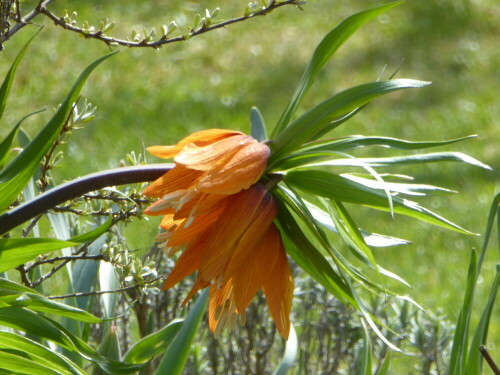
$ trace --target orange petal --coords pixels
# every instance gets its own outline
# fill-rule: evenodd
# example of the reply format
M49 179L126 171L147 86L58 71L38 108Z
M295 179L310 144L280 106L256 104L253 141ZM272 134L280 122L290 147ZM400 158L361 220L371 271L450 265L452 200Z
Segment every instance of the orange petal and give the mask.
M182 166L176 166L171 170L148 186L142 193L148 197L153 197L160 198L168 194L178 190L184 190L190 188L197 179L201 176L201 172L188 169Z
M278 258L273 269L268 272L262 288L266 297L269 310L279 332L287 341L290 329L290 321L289 317L290 313L294 286L289 264L285 250L282 243L280 241L280 249L278 253Z
M225 206L225 200L227 197L226 195L210 194L200 193L175 212L175 218L182 218L189 217L191 213L199 216L206 214L210 212L216 207L220 207Z
M276 217L277 211L277 206L274 200L270 194L267 192L259 204L249 226L241 236L233 251L230 261L224 272L224 281L231 277L239 269L246 267L246 263L250 258L254 258L254 253Z
M197 187L198 190L206 193L229 194L234 194L244 189L248 188L259 180L265 170L270 153L269 147L252 139L251 143L247 144L236 152L227 161L220 163L215 167L211 169L198 180Z
M175 145L165 146L152 146L147 148L147 151L153 155L160 158L169 159L174 157L182 150L184 146L190 143L195 143L200 145L204 145L212 143L230 136L242 134L241 132L232 131L223 129L209 129L207 130L199 131L192 134L185 138Z
M168 246L176 246L184 244L189 242L195 239L203 233L207 231L219 218L223 211L223 206L205 215L200 216L196 216L194 220L190 225L186 227L186 223L187 219L182 219L182 224L177 227L168 242Z
M281 238L279 233L273 224L267 231L261 240L253 250L253 252L240 267L233 274L234 296L236 307L238 312L243 312L249 304L254 296L261 287L266 279L269 272L274 268L278 258L281 244Z
M178 259L174 267L168 276L163 285L162 289L169 289L180 281L184 278L190 275L196 271L198 267L201 256L206 244L206 238L203 238L198 241L194 243L187 246L187 247Z
M173 208L169 207L163 208L164 207L166 202L160 199L161 200L159 200L155 202L145 210L144 209L144 213L150 216L157 216L161 215L174 214L175 210Z
M255 141L252 137L244 135L235 135L201 147L193 143L187 145L178 153L174 159L175 163L182 165L188 168L203 171L209 170L219 163L231 157L235 153L247 144Z
M261 186L257 185L234 195L228 196L226 207L217 224L209 235L207 249L204 253L200 265L200 269L199 278L205 281L211 281L223 273L231 258L234 249L237 242L250 224L260 202L266 193L266 190Z
M212 332L215 332L217 326L221 319L227 304L229 303L225 301L232 301L232 296L233 286L231 280L218 288L215 284L210 285L209 296L209 305L208 309L209 321L209 327Z
M182 148L176 145L174 146L152 146L147 148L147 151L151 154L157 157L165 159L169 159L174 157Z
M242 135L243 133L236 131L224 129L208 129L195 132L191 134L179 142L176 146L181 148L188 144L193 143L199 146L203 146L223 139L229 137L236 135Z
M178 220L174 219L174 213L170 213L165 215L162 219L160 223L160 227L168 231L169 230L173 230L184 224L185 220L187 219L180 219Z

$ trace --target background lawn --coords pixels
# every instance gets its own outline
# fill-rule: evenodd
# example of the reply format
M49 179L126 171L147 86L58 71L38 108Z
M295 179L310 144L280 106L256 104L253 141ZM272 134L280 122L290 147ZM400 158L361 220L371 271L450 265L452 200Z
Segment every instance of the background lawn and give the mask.
M316 45L328 31L349 15L384 2L368 0L348 1L310 0L302 12L294 7L284 7L265 17L261 17L160 49L125 49L99 67L85 86L84 93L98 108L96 119L85 128L76 132L66 147L64 162L54 175L59 182L102 169L116 167L128 152L142 153L143 145L171 144L194 130L215 127L249 130L249 111L252 105L258 106L270 127L276 122L292 93ZM478 133L478 138L434 151L454 150L464 152L492 166L493 172L457 164L417 166L408 171L421 181L457 190L460 194L433 197L422 200L422 204L474 232L483 233L492 198L498 190L500 151L499 141L500 93L500 5L497 0L447 0L425 1L412 0L363 27L332 59L302 105L303 110L348 87L377 79L381 73L386 78L402 63L397 77L432 81L433 85L420 90L406 91L382 98L337 130L334 136L351 134L378 135L415 140L445 140ZM480 237L467 236L399 217L392 220L389 215L362 209L353 213L365 229L411 240L412 245L376 250L377 260L385 267L405 278L414 288L397 290L409 295L425 308L442 311L454 322L461 304L470 249L482 246ZM47 25L31 46L25 59L19 68L0 132L1 137L26 113L45 107L49 110L28 120L24 128L32 135L36 134L84 67L110 50L107 46L60 29L42 19L36 21ZM180 26L192 25L192 12L221 7L220 19L242 15L246 1L110 1L88 0L79 2L58 0L51 7L60 15L63 9L77 10L79 23L86 19L92 25L107 17L118 22L111 34L126 37L134 29L158 27L175 19ZM0 71L5 73L22 45L37 29L29 26L6 43L0 58ZM145 237L144 221L129 224L128 233L131 247L145 249L152 245L156 227L149 224ZM488 294L498 255L491 251L484 267L484 276L476 301L481 307ZM500 363L499 306L492 321L490 354ZM154 163L160 161L148 155L147 162ZM379 155L392 153L376 150Z

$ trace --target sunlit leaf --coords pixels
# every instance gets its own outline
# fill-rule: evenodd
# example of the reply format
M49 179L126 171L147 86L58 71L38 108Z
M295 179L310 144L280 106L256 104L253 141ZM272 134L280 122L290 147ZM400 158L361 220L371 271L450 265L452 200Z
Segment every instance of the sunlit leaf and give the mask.
M472 250L470 260L464 299L459 315L455 329L449 367L449 375L460 375L464 374L467 357L468 340L470 320L472 309L472 303L476 282L477 268L476 251Z
M71 247L77 244L73 242L63 241L54 239L40 238L0 238L0 272L1 272L11 269L31 260L37 256L67 247Z
M345 20L326 35L317 47L310 62L307 67L292 98L280 118L272 133L272 138L279 134L289 123L292 117L298 108L302 100L314 82L319 73L330 58L361 26L370 20L387 11L397 5L401 4L401 2L393 2L393 3L379 7L363 11L350 17Z
M311 194L338 201L358 204L385 211L389 211L389 205L384 192L355 182L338 175L324 171L312 170L298 170L287 173L285 179L286 181L299 189L307 192ZM420 206L415 202L394 195L392 199L394 207L394 212L415 218L419 220L467 234L472 233L451 222L429 210Z
M496 300L498 290L500 287L500 268L498 268L497 272L488 300L481 317L470 344L469 352L467 359L466 374L482 374L482 366L483 358L478 349L481 345L486 345L489 327L494 305Z
M365 231L360 229L360 233L361 233L367 245L374 247L386 247L409 244L410 242L403 239L387 236L382 235ZM323 227L333 232L338 233L334 223L330 215L324 210L304 199L304 203L306 204L307 208L311 213L314 217L317 222Z
M276 370L272 375L284 375L288 373L288 372L294 365L299 347L298 342L297 335L293 326L291 323L290 328L290 332L288 340L285 346L285 351L282 359Z
M279 201L280 205L280 209L278 215L278 221L286 251L295 262L314 279L318 282L330 293L345 304L349 304L355 306L356 302L352 295L352 291L349 286L341 276L335 272L330 264L325 258L309 240L295 221L292 215L282 201Z
M39 362L25 357L24 353L19 351L6 351L0 350L0 362L1 370L7 371L12 374L41 375L59 375L62 373L51 368L49 364ZM3 371L2 374L6 374Z
M408 79L398 79L387 81L373 82L350 88L337 94L304 113L298 119L294 121L275 137L271 141L270 146L273 152L269 161L270 169L274 168L276 163L285 156L295 151L305 143L310 142L330 131L337 125L333 121L364 105L381 96L398 90L424 87L430 83Z
M44 296L32 293L25 293L20 296L13 305L26 307L31 310L43 312L57 315L88 323L98 323L103 321L86 311L64 304L56 302L45 297Z
M55 353L51 350L21 335L0 331L0 351L4 351L8 350L12 353L16 353L18 351L23 354L21 356L34 362L51 369L61 374L78 374L83 375L87 373L84 370L76 365L67 358L63 356L59 353ZM22 362L17 362L20 367ZM1 360L0 363L5 364ZM2 369L6 369L3 365ZM12 367L10 370L14 371Z
M2 118L6 105L6 104L12 84L17 68L23 57L28 47L33 40L38 34L41 30L37 31L26 43L20 51L14 60L14 61L5 77L1 87L0 88L0 119Z
M21 153L8 165L0 172L0 212L4 211L20 193L33 175L38 167L40 161L57 137L62 126L70 114L84 84L86 80L94 69L105 60L115 53L112 53L97 60L86 68L79 77L68 95L55 114L45 127Z

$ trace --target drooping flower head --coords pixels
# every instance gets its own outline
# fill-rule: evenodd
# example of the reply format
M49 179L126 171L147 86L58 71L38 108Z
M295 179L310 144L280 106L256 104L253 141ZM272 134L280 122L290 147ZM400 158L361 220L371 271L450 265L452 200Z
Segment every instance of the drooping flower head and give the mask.
M240 132L218 129L195 132L174 146L156 146L148 148L149 153L162 158L173 158L176 167L147 187L144 192L145 196L161 198L144 212L150 215L164 215L160 225L165 231L158 235L157 239L170 255L183 251L164 283L164 290L172 287L185 277L197 272L196 281L186 299L184 304L200 289L210 287L209 326L217 337L224 327L234 328L238 317L243 325L245 320L245 310L257 292L262 289L266 296L270 313L282 335L287 339L290 327L289 315L293 290L293 283L287 258L280 234L273 222L277 214L277 206L273 197L259 181L266 167L270 152L268 146Z

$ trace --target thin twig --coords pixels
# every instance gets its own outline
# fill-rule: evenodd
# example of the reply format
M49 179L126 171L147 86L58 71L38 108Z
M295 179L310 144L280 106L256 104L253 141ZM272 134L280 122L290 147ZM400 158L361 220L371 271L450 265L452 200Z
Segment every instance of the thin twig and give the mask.
M24 17L19 19L17 23L11 27L7 33L0 39L0 45L2 45L5 41L9 40L12 36L25 26L31 23L34 18L41 13L41 9L45 6L54 0L41 0L35 8ZM17 14L20 16L20 13Z
M35 226L38 222L41 219L42 215L39 215L33 219L28 226L28 227L23 230L22 237L26 237Z
M33 286L31 282L27 276L27 272L24 266L25 265L21 265L15 268L20 272L20 274L21 280L24 285L30 288L34 287Z
M490 367L495 375L500 375L500 370L491 357L484 345L481 345L479 349L479 350L487 363Z
M78 33L87 38L99 40L109 45L119 45L129 47L147 47L157 49L166 44L183 41L191 38L232 24L241 22L257 16L264 16L276 9L288 5L293 5L300 6L303 2L299 0L286 0L282 2L271 1L268 6L247 16L235 18L208 26L203 27L197 30L192 30L188 33L174 38L167 38L163 37L158 40L149 42L145 39L137 42L110 37L105 35L99 30L93 33L65 22L63 18L55 15L44 6L40 7L40 12L48 17L57 25L74 32Z
M117 289L113 290L103 291L99 291L85 292L69 294L65 295L51 296L47 297L50 299L62 299L74 297L82 297L98 295L106 294L115 293L137 289L141 287L139 284L136 284L131 286ZM151 284L156 282L161 278L159 278L149 281L145 281L145 284Z
M84 199L88 199L109 200L115 202L122 202L124 201L133 202L137 204L146 203L144 204L150 203L150 200L142 198L120 197L116 197L107 195L97 194L94 195L90 194L86 194L81 197Z
M109 261L109 256L101 254L97 255L93 255L75 256L74 255L68 256L60 256L36 261L35 263L27 267L26 267L25 271L28 272L32 269L42 264L53 263L60 261L65 261L65 260L69 261L78 260L91 260L98 261L102 260L105 261Z

